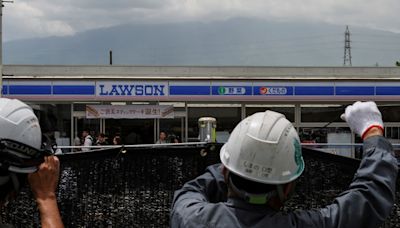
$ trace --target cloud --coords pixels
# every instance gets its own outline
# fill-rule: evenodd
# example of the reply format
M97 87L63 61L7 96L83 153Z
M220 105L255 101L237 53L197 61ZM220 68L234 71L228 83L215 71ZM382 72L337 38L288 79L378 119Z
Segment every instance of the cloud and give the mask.
M67 0L17 0L12 4L6 4L4 10L4 34L5 40L9 40L34 37L74 35L72 34L90 29L105 27L122 24L137 23L169 23L191 21L209 22L215 20L223 20L236 17L254 17L272 21L289 21L322 22L341 25L347 24L392 31L400 33L400 26L397 22L397 15L400 10L400 4L395 0L285 0L156 0Z
M74 28L69 25L68 21L57 19L52 19L48 17L48 13L42 9L32 4L28 2L16 2L11 5L7 4L5 9L3 9L3 19L4 23L3 30L4 40L9 40L21 38L41 37L52 36L61 36L72 35L76 32Z

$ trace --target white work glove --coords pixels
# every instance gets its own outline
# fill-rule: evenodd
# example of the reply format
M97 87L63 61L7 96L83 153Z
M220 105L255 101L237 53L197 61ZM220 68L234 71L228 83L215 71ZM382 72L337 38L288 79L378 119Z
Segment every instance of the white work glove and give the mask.
M381 114L376 105L374 101L362 102L357 101L352 105L346 106L345 113L341 114L341 119L347 122L352 131L359 135L364 140L364 134L373 127L377 127L383 130L383 123Z

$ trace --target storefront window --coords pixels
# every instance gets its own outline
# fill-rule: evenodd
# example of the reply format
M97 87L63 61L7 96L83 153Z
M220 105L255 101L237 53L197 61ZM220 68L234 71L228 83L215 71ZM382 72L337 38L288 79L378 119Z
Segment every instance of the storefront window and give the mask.
M386 122L400 122L400 106L396 105L379 105L378 107L382 115L383 121Z
M114 136L120 136L123 144L131 145L136 144L153 144L155 140L154 137L154 119L105 119L105 133L108 140L109 144L112 144L112 140Z
M301 141L305 143L351 143L351 133L350 128L340 127L316 128L318 127L301 127L299 130L299 136Z
M349 128L341 127L318 128L314 127L302 127L299 131L299 135L301 142L307 146L318 150L343 156L352 157L357 157L360 152L361 154L360 148L357 148L350 145L346 146L338 146L337 144L352 144L352 134ZM328 145L318 145L312 146L318 143L325 143ZM331 145L335 143L337 145Z
M172 119L160 119L159 122L159 130L164 132L167 133L168 138L167 139L168 142L186 142L185 135L184 137L185 130L184 126L185 122L186 111L184 102L160 102L159 105L170 105L174 106L174 118ZM154 140L158 140L158 137L157 139Z
M294 122L294 117L295 107L293 106L275 106L257 105L250 105L246 106L246 116L249 116L257 112L264 112L267 110L269 110L277 112L284 114L287 119L292 122Z
M343 122L340 118L341 114L344 113L345 109L346 106L338 105L302 105L301 108L301 122Z
M71 104L29 104L33 109L39 120L40 126L41 126L42 134L48 137L52 140L54 140L60 145L70 145L71 127Z

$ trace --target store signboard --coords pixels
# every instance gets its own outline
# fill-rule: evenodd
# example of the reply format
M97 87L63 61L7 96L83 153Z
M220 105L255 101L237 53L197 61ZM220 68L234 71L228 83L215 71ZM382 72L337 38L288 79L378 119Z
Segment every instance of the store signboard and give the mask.
M246 95L251 96L252 94L252 87L250 86L231 86L227 85L229 86L212 86L212 95L229 96Z
M254 86L253 88L254 92L253 90L254 95L269 96L282 96L293 95L293 87L289 86L272 86L267 85L263 86Z
M96 90L97 96L105 96L109 97L116 96L130 96L128 97L135 96L158 96L156 97L168 96L168 82L154 82L132 81L98 81L96 84Z
M100 118L109 119L152 119L156 118L165 119L174 118L174 107L171 105L86 105L86 118L91 119L96 119Z
M376 82L370 81L360 82L308 81L260 81L256 80L240 81L231 80L227 81L221 80L154 80L150 81L144 80L95 80L80 81L58 80L43 80L39 81L27 80L11 80L5 79L3 83L2 93L4 97L13 98L29 101L118 101L207 101L237 101L244 100L248 101L283 100L289 101L308 100L312 101L319 100L355 100L361 98L392 101L400 96L400 82Z
M210 82L196 81L185 82L183 81L170 81L169 84L169 95L172 96L209 96L210 94Z
M398 95L396 96L400 95L400 86L377 86L376 89L376 94L377 96Z

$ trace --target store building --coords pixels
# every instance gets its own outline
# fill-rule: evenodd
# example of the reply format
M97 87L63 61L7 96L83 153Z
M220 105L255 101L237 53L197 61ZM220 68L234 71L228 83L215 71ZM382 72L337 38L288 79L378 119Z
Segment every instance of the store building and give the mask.
M324 143L333 142L359 142L339 117L346 105L358 100L373 100L377 102L382 113L386 128L384 134L394 142L398 142L400 138L400 68L392 67L207 67L139 66L63 66L41 65L5 65L3 69L3 97L20 99L32 106L39 118L44 132L57 138L60 145L71 145L75 137L85 128L89 128L95 134L102 132L111 137L116 134L120 134L125 144L155 143L161 130L180 137L183 142L192 141L198 137L198 128L197 121L199 117L210 116L217 118L217 140L224 141L237 123L248 115L269 109L283 113L297 128L303 141Z

